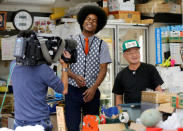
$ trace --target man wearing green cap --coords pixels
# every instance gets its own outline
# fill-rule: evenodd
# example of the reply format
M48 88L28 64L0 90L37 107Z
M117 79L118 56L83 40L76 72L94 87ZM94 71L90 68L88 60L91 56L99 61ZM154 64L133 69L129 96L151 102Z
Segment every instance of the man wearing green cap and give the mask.
M155 67L152 65L140 62L140 50L139 52L140 47L137 41L135 40L127 40L129 41L125 41L122 46L123 51L123 55L129 64L129 65L118 73L114 83L113 92L115 94L116 100L116 104L118 107L118 104L122 104L124 99L124 103L140 103L141 101L141 91L147 90L145 89L148 88L158 91L162 91L161 86L163 83L163 81Z

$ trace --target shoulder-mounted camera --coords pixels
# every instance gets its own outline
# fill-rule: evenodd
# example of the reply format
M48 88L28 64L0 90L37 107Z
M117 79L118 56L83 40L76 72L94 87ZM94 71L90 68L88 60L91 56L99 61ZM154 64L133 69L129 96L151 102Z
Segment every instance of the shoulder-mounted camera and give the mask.
M16 39L14 53L15 58L16 56L16 62L22 65L38 65L43 64L45 63L51 65L52 63L56 63L61 57L66 63L76 63L77 59L77 53L76 46L77 48L77 43L75 40L69 39L64 40L59 37L55 36L37 36L37 34L33 31L23 31L19 33ZM65 50L67 51L71 54L71 58L65 58L63 54L64 49Z

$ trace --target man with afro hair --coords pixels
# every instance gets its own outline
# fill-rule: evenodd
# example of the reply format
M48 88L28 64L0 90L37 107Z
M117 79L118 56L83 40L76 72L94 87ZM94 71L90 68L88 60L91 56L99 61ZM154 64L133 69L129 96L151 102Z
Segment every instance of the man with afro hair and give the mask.
M82 7L79 12L77 16L77 20L80 26L81 30L81 34L74 36L74 39L78 42L77 48L78 58L76 63L72 63L68 71L69 79L69 84L68 93L65 97L65 111L66 124L69 131L80 131L79 127L81 119L81 110L84 116L88 114L93 115L99 115L100 99L100 93L98 88L104 79L107 71L107 65L112 62L107 44L102 40L94 35L99 32L106 25L107 19L106 13L100 7L91 5L87 5ZM89 44L87 47L87 43Z

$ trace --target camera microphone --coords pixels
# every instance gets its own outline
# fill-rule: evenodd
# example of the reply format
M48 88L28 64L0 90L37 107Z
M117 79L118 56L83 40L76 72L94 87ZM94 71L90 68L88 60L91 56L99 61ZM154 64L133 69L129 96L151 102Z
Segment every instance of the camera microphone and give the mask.
M71 50L76 49L77 45L77 41L76 41L72 39L65 39L66 44L65 47L67 49Z

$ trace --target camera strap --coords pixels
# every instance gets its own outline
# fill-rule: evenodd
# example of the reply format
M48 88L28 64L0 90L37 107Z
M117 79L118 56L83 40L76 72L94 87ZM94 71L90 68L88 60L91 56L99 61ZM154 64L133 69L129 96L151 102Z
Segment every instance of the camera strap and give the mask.
M66 46L65 41L63 38L61 41L61 43L57 52L53 60L53 62L57 62L60 57L61 59L61 56L65 48L65 44Z

